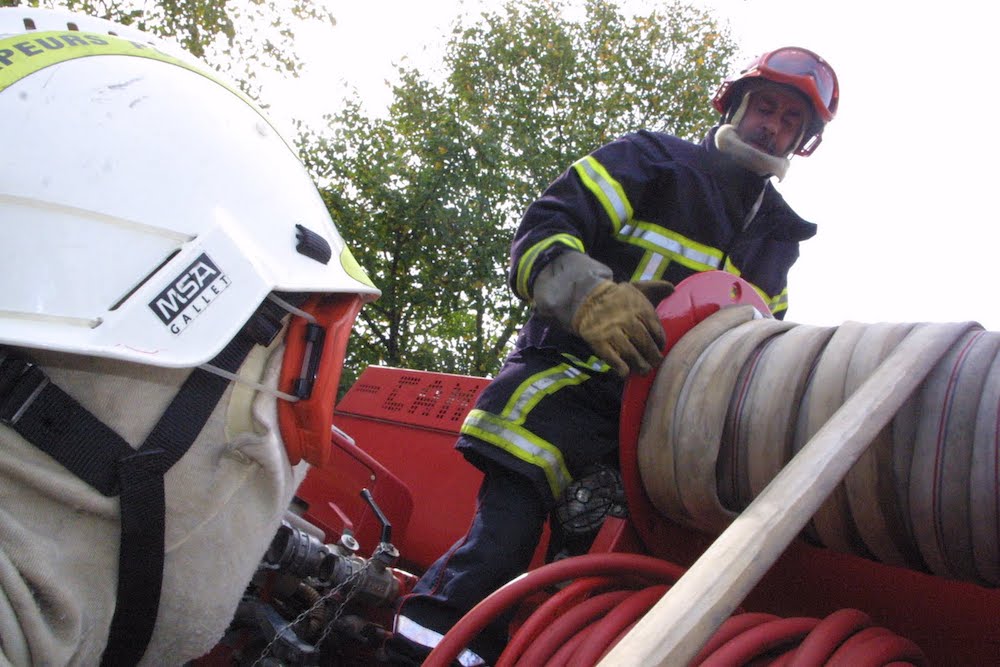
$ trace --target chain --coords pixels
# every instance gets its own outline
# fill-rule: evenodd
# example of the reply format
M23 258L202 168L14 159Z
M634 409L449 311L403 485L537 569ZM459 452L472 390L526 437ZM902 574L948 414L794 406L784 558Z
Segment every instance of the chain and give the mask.
M370 566L371 561L366 561L362 567L353 573L336 586L324 594L312 605L301 613L294 619L281 628L264 648L251 667L261 667L264 659L268 656L276 643L284 636L285 632L306 619L310 613L318 608L342 590L351 585L343 601L337 608L335 613L326 625L315 646L320 646L331 633L334 622L342 615L347 603L351 600L361 583L362 576Z

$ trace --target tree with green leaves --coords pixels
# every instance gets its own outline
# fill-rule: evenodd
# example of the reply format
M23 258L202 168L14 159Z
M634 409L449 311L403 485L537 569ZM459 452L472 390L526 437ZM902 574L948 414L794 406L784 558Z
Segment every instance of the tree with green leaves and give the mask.
M514 299L506 285L509 243L523 209L569 164L617 136L644 127L698 140L716 120L708 102L737 48L710 13L679 1L659 2L638 16L626 16L612 0L512 0L499 11L456 19L440 73L401 67L387 116L369 116L357 98L329 118L326 129L302 132L301 152L321 188L332 217L384 295L362 311L351 346L347 374L377 364L480 375L496 372L525 313L526 305Z

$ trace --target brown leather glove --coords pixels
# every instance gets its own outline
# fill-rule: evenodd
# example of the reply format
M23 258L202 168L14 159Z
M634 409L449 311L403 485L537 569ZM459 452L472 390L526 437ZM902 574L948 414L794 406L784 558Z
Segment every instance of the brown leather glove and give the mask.
M673 291L673 285L664 281L645 281L638 283L616 283L605 279L586 295L574 314L571 325L572 330L587 342L598 356L611 365L620 376L625 377L631 371L646 374L663 359L661 351L665 344L665 334L652 304L654 298L656 303Z
M638 290L644 294L653 306L655 308L667 297L673 293L675 288L674 284L670 282L661 280L646 280L632 283Z

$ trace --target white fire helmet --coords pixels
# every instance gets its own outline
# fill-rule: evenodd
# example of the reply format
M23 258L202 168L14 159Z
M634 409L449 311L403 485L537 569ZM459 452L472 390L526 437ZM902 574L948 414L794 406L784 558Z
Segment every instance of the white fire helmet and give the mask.
M332 438L347 438L333 427L334 401L348 335L360 307L380 294L345 246L312 180L290 145L247 97L176 47L126 27L74 14L30 8L3 8L0 15L0 441L23 457L8 495L16 499L4 529L45 523L36 541L13 538L1 545L23 590L39 580L37 603L23 594L25 635L48 655L77 657L104 650L104 664L136 664L151 645L145 664L179 663L206 652L230 616L305 467L291 468L303 459L320 466L329 460ZM106 585L115 571L97 556L75 570L63 547L48 551L70 523L94 528L102 546L119 534L117 593ZM101 497L120 497L120 523L101 513ZM230 379L252 385L254 399L238 402ZM79 355L81 371L50 362L61 355ZM43 595L54 571L59 571L60 596ZM79 380L94 377L92 406ZM227 542L239 553L205 556ZM262 366L245 378L234 375L257 360ZM135 381L121 367L146 365ZM8 645L3 646L27 655L27 641ZM74 615L78 600L89 616Z
M271 292L355 294L360 304L380 294L354 259L334 225L311 178L289 144L245 94L167 42L110 22L57 11L10 7L0 10L0 266L0 344L114 358L163 367L194 367L209 361L230 341Z

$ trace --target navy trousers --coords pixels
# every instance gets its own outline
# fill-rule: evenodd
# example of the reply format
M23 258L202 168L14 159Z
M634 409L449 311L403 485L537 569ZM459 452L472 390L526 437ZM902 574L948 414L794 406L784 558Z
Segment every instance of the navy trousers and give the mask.
M523 476L496 466L485 466L485 476L479 492L477 509L468 533L434 563L421 578L412 593L403 600L398 611L397 632L413 642L432 647L454 624L472 608L496 589L527 570L540 539L546 515L546 509L532 482ZM507 642L506 629L509 618L502 618L484 631L468 647L490 664L495 663Z

